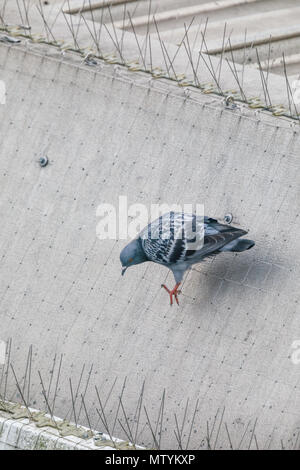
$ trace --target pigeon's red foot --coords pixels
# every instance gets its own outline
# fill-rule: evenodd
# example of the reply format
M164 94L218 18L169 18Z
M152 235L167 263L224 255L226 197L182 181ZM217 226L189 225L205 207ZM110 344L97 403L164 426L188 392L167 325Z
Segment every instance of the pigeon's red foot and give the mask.
M180 284L181 283L177 283L173 289L174 290L170 290L163 284L160 286L162 287L169 293L170 299L170 304L172 307L173 303L173 294L175 299L175 300L178 305L179 305L178 296L181 292L178 288Z

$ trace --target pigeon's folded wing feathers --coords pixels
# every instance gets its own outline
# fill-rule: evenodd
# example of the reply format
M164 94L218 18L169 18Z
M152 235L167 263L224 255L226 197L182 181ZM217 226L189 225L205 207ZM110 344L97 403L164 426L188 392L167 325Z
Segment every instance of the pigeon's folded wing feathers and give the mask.
M158 263L166 265L171 265L182 262L186 262L192 264L216 252L228 243L244 235L248 232L227 225L223 225L219 223L214 219L206 217L198 217L194 215L178 213L168 213L151 223L141 232L140 236L145 253L149 260Z
M199 250L191 251L186 255L185 261L188 261L192 263L196 263L199 260L203 259L208 256L213 255L219 251L223 247L232 241L246 234L244 230L235 229L234 231L227 227L227 231L225 231L213 234L205 234L203 247Z

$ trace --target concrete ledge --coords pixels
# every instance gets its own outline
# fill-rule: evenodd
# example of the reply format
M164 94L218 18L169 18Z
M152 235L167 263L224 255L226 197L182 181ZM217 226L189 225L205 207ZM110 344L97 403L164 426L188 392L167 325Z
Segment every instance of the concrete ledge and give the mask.
M74 423L65 423L62 419L55 417L52 421L50 416L33 409L29 409L34 419L12 417L18 415L27 413L26 408L19 405L9 404L9 408L16 411L10 412L0 411L0 450L117 450L134 449L134 446L127 442L113 438L114 446L108 435L94 431L82 426L74 427ZM65 424L70 430L68 436L61 436L62 432L54 427L46 425L42 427L40 418L51 423L57 423L59 428ZM72 428L82 436L86 435L86 437L81 437L71 434ZM140 451L143 448L139 447Z

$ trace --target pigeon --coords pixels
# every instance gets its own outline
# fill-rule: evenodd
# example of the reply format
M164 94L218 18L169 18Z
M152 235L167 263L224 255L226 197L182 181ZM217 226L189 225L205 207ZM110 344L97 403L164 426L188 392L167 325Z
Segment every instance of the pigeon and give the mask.
M120 259L122 266L122 276L129 267L149 261L165 266L171 270L175 279L175 286L172 290L162 284L163 288L168 292L170 299L170 305L173 305L173 297L179 306L178 296L180 292L179 288L185 272L190 269L192 265L223 252L243 252L255 246L255 241L239 238L247 234L247 231L226 224L222 224L213 218L180 212L168 212L152 222L140 232L138 236L127 245L120 253Z

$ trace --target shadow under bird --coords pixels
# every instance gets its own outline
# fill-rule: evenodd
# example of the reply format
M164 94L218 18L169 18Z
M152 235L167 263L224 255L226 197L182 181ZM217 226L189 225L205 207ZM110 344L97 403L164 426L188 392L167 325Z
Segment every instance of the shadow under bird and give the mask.
M175 286L171 291L163 283L162 287L168 292L170 299L170 304L173 305L173 295L177 304L179 305L178 296L180 292L179 288L185 272L193 265L200 262L209 257L225 252L243 252L253 247L256 242L246 239L240 239L247 231L228 225L219 223L216 219L177 212L169 212L152 222L140 232L141 233L121 251L120 258L123 276L128 267L150 261L165 266L171 270L175 279Z

